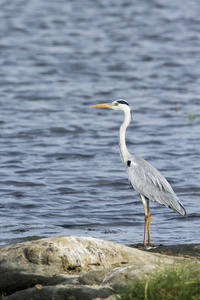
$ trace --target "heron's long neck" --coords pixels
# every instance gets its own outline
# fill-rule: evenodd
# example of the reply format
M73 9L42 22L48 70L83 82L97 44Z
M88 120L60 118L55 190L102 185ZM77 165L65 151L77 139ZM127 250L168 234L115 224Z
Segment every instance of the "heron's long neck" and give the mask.
M130 110L126 110L125 112L124 110L124 121L120 128L119 133L119 143L121 158L124 164L127 165L127 160L129 155L130 155L127 149L126 144L125 138L126 130L131 120L131 115Z

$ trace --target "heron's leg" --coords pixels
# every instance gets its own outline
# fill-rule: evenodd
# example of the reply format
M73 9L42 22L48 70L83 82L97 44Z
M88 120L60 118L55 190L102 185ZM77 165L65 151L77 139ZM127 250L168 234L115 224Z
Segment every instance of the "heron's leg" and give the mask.
M140 194L144 208L145 217L145 221L144 236L144 245L146 248L146 239L147 235L148 221L148 215L146 203L146 198L141 194Z
M149 199L147 199L147 215L148 213L147 217L148 229L148 245L151 245L151 240L150 231L151 217L149 205Z

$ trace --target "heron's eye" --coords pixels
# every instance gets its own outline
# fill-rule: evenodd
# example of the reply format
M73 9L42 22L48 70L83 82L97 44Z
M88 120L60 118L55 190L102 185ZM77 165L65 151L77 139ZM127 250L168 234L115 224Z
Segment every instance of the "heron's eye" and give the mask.
M114 105L117 106L120 104L117 102L116 101Z

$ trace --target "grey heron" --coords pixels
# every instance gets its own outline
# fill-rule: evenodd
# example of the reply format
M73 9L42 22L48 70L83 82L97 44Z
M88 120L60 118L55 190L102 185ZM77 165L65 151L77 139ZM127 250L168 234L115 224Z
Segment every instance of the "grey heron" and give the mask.
M126 146L125 136L127 127L130 123L131 119L131 110L130 106L127 101L120 99L111 103L107 103L92 105L92 107L103 108L107 108L115 110L120 110L124 112L124 121L121 126L119 132L119 145L122 162L124 163L126 169L128 174L128 178L133 188L140 194L144 208L145 217L144 240L144 246L146 246L147 232L148 230L148 245L151 245L150 227L151 219L150 209L149 204L149 200L156 202L170 208L181 215L185 216L186 212L184 207L180 201L170 185L163 175L154 167L149 163L142 158L138 156L130 154Z

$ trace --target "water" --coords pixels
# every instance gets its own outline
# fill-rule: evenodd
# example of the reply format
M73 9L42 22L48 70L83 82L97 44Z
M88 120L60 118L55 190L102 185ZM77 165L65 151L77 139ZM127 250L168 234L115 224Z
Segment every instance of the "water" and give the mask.
M22 0L12 1L2 0L0 6L0 192L0 245L54 235L68 235L91 236L128 245L143 241L144 215L142 203L138 194L130 186L123 166L120 160L117 143L119 126L123 120L123 112L93 109L90 105L122 98L128 100L133 110L133 120L127 132L127 144L130 152L141 156L158 168L168 179L187 210L187 217L182 217L159 204L151 203L152 223L152 243L161 244L199 243L200 216L199 157L200 93L199 44L199 1L145 1L90 1L66 1Z

